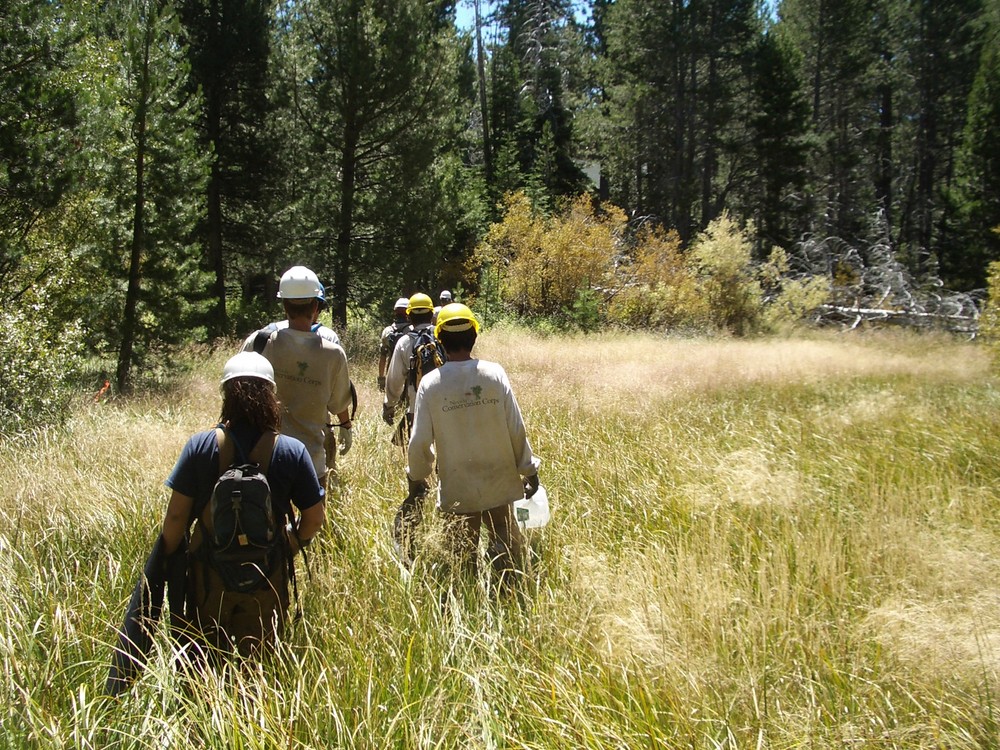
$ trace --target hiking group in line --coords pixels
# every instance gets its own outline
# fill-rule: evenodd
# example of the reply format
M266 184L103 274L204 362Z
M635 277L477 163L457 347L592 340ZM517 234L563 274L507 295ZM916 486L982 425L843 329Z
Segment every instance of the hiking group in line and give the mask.
M183 592L170 595L171 628L175 638L200 659L234 650L247 656L275 643L287 620L295 574L294 556L309 545L326 522L326 494L337 486L336 457L352 449L352 412L357 403L345 352L336 333L317 321L326 302L324 286L310 269L295 265L281 277L278 292L287 320L271 323L247 337L240 352L226 362L220 384L223 400L217 427L190 437L166 483L171 491L161 533L129 604L108 682L108 693L119 694L140 666L150 636L147 622L158 614L167 580ZM476 572L481 529L487 530L489 560L501 588L510 588L523 567L524 543L512 504L537 492L539 459L532 452L520 410L503 367L471 356L481 327L472 311L443 291L438 306L423 292L395 301L392 322L381 333L377 383L383 395L382 419L394 428L391 441L405 451L408 494L393 519L393 545L402 565L411 566L416 555L416 537L432 473L438 477L437 511L445 522L446 553L460 571Z

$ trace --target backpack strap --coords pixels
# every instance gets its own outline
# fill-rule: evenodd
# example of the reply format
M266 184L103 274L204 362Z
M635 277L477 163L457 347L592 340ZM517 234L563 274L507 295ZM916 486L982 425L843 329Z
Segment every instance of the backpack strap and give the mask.
M266 475L269 468L270 463L277 440L277 433L272 431L267 431L262 434L257 443L251 451L247 458L248 462L258 464L260 472Z

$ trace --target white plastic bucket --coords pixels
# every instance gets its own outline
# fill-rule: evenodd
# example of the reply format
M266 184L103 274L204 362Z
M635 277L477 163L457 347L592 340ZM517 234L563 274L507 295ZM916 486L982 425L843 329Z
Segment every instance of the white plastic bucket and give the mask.
M545 526L550 518L550 513L546 489L540 485L534 495L530 498L524 498L514 502L514 508L515 518L521 528L540 528Z

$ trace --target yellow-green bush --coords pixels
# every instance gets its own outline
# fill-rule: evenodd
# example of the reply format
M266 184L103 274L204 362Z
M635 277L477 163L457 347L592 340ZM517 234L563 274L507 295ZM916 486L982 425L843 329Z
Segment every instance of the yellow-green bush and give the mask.
M991 350L994 356L994 362L1000 365L1000 261L994 261L988 265L987 282L988 297L979 321L979 337Z
M785 253L777 248L767 264L759 266L752 257L752 227L744 228L726 213L716 219L685 249L677 232L648 224L640 228L626 247L626 216L622 210L607 203L597 210L589 196L581 196L566 205L561 213L548 218L535 208L526 194L520 191L505 198L505 218L490 228L476 255L489 297L496 294L500 302L523 316L556 318L568 314L583 328L596 327L602 320L628 328L704 330L746 335L764 326L773 327L802 318L828 297L828 284L825 279L790 280ZM772 293L772 305L765 307L764 286Z
M745 231L725 212L711 222L692 244L689 261L694 269L702 298L706 304L710 323L717 329L739 335L750 333L757 327L762 310L763 293L753 264L751 243Z
M537 212L523 191L507 196L505 203L506 212L503 222L492 225L476 254L481 262L499 272L501 298L520 313L530 315L554 315L573 308L581 293L605 285L626 219L624 212L613 206L605 207L598 215L588 195L581 196L572 201L561 214L548 218Z
M802 320L812 311L828 300L830 295L830 283L825 277L817 276L796 279L788 277L789 267L787 255L781 247L773 247L767 263L761 267L760 278L765 288L772 291L773 295L763 312L762 321L766 327L773 330Z
M620 289L611 299L608 306L608 317L611 321L630 328L671 328L696 326L706 318L707 314L704 301L700 294L697 281L681 250L681 241L677 231L646 225L636 235L631 263L622 267L619 274Z

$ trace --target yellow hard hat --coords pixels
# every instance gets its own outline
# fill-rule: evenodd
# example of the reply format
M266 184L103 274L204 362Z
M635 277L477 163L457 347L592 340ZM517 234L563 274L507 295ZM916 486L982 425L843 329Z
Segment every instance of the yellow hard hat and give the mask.
M474 314L466 305L459 303L452 303L442 307L438 314L435 330L435 336L439 338L443 330L455 332L465 331L471 328L478 334L480 329L480 325Z
M420 312L425 311L429 312L433 311L433 302L427 294L421 293L417 293L409 298L407 309L407 313Z

